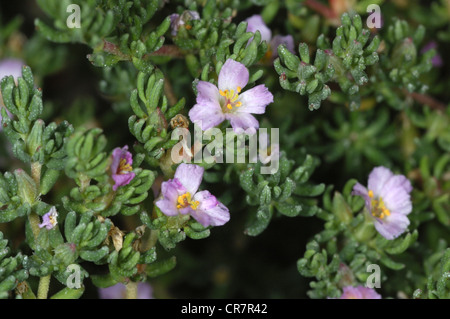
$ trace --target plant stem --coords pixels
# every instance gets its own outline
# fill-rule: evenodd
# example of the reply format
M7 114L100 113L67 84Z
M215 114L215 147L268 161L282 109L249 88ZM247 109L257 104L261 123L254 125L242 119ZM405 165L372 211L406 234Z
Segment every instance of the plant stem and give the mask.
M37 299L47 299L51 278L51 274L40 278L38 288ZM28 217L32 230L36 245L37 240L40 230L39 225L40 221L39 217L35 212L31 212ZM34 181L36 185L36 189L39 190L40 188L41 171L42 165L38 162L33 162L31 165L31 174Z
M323 16L328 19L333 19L337 18L337 17L333 10L330 8L315 0L307 0L303 3L311 9L319 13Z
M139 283L130 281L126 285L126 299L137 299L137 286L138 284Z
M427 105L431 108L435 110L445 111L446 107L446 105L438 100L432 97L427 95L414 92L408 92L407 90L403 90L403 93L409 96L418 102L422 104Z
M50 284L51 276L52 275L46 275L48 276L41 277L39 283L38 291L37 295L37 299L47 299Z

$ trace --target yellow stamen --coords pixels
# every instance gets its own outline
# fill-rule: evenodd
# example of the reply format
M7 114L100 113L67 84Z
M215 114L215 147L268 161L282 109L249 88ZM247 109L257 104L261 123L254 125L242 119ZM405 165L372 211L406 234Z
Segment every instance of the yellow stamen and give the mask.
M242 102L238 101L239 97L239 93L241 92L242 88L238 86L236 90L236 91L232 89L230 90L219 90L219 94L225 98L225 104L224 104L230 111L234 107L238 107L242 105Z
M374 193L372 190L368 190L368 195L371 199L371 212L373 216L382 219L386 217L391 215L390 211L385 207L385 204L382 198L380 197L376 199L375 198Z
M200 204L199 201L193 201L189 192L179 196L177 200L177 209L185 208L189 206L193 209L196 210Z
M121 174L126 174L128 172L132 171L132 169L131 165L127 163L126 159L121 159L119 164L118 173Z

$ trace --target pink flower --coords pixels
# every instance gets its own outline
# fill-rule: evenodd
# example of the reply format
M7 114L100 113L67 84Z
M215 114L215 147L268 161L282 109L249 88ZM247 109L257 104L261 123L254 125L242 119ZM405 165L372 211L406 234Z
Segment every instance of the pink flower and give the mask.
M285 36L277 35L272 38L272 33L265 23L260 15L254 15L245 20L248 23L246 31L254 33L258 30L260 32L262 41L266 41L269 46L269 49L267 54L270 59L273 60L278 56L278 46L283 44L286 45L287 49L293 53L294 53L294 38L290 35Z
M255 133L259 126L259 121L251 114L263 114L267 105L273 102L273 96L264 85L258 85L244 92L241 90L247 85L249 78L249 72L244 65L229 58L222 67L219 74L218 83L218 87L211 83L203 81L199 81L197 88L198 94L196 99L197 103L189 112L189 116L192 122L200 124L202 130L206 130L219 124L225 120L229 120L231 125L236 133L240 133L249 128L249 133Z
M440 67L443 65L443 61L441 56L438 52L436 52L431 61L433 66L436 67ZM420 52L422 54L430 50L434 49L437 51L437 43L434 41L430 41L424 46Z
M338 299L381 299L381 295L378 294L374 289L361 286L354 287L352 286L347 286L343 288L343 292L340 298Z
M112 155L112 163L111 165L112 177L115 183L112 190L116 191L118 187L129 184L136 174L132 170L132 165L133 161L132 158L132 154L128 150L128 146L124 146L123 148L114 148Z
M198 12L190 10L186 10L188 11L184 11L181 15L177 14L172 14L169 16L171 21L171 32L172 36L176 36L180 27L185 25L187 21L192 20L199 20L200 18Z
M412 210L412 204L409 193L413 190L410 182L404 175L395 175L387 168L381 166L373 169L369 176L368 183L368 189L359 183L355 184L352 194L362 196L365 200L365 205L367 209L374 218L375 227L382 236L390 240L395 238L402 234L407 228L410 222L407 216Z
M52 207L48 213L44 214L42 223L38 225L40 229L41 228L46 227L47 230L51 230L52 229L56 226L58 222L57 221L58 214L55 207Z
M198 191L204 172L204 168L194 164L186 164L182 163L177 167L174 178L162 183L161 188L161 196L155 203L162 213L168 216L173 216L189 214L196 220L205 227L210 226L221 226L230 220L229 209L220 202L207 190L202 191Z

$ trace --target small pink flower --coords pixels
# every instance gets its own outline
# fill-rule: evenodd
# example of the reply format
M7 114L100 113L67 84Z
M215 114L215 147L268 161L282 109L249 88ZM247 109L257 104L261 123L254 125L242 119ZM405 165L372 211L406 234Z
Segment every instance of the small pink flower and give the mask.
M290 52L294 53L294 38L290 35L283 36L279 35L272 37L272 32L265 23L260 15L254 15L245 20L248 23L246 31L254 33L258 30L260 32L262 41L266 41L269 46L268 53L268 57L273 61L278 55L278 51L277 49L279 45L284 44Z
M198 12L190 10L186 10L188 11L184 11L181 15L176 13L169 16L171 21L171 32L172 36L176 36L180 27L185 25L187 21L192 20L199 20L200 18Z
M436 54L434 56L431 61L433 66L436 67L440 67L443 65L443 61L441 56L437 51L437 43L434 41L430 41L424 46L420 52L422 54L432 49L434 49L436 50Z
M374 219L375 227L380 234L387 239L391 240L402 234L407 228L410 222L407 216L412 210L412 204L409 193L413 190L410 182L404 175L395 175L387 168L381 166L373 169L368 178L368 189L359 183L355 184L352 194L362 196L365 200L365 206Z
M343 292L340 298L338 299L382 299L380 295L373 289L362 286L352 287L354 286L347 286L343 288Z
M58 222L57 221L58 214L55 207L52 207L48 213L44 214L42 223L38 225L40 229L41 228L46 227L47 230L51 230L52 229L56 226Z
M254 87L244 92L242 90L247 85L249 78L249 71L244 65L229 58L222 67L219 74L218 81L218 87L209 82L201 81L197 84L197 89L198 93L195 106L189 111L189 116L192 122L200 124L202 130L206 130L215 126L228 119L231 125L236 133L241 133L245 130L249 129L249 133L255 133L259 126L259 121L251 114L263 114L267 105L273 102L273 96L263 84Z
M132 154L128 150L128 146L124 146L123 148L114 148L112 155L112 163L111 165L112 177L115 183L112 190L116 191L118 187L129 184L136 174L132 170L132 165L133 161L132 158Z
M229 221L230 217L229 210L220 202L208 190L198 191L204 172L204 168L194 164L188 164L182 163L177 167L174 178L162 183L161 188L161 196L155 203L162 213L168 216L176 216L180 214L184 215L189 214L196 220L205 227L210 226L220 226Z

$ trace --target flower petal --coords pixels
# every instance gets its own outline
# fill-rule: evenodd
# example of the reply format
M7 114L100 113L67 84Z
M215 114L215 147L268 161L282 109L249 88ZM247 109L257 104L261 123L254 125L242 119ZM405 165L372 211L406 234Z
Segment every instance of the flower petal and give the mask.
M3 77L12 75L15 80L17 80L17 78L22 76L22 66L24 65L23 61L18 59L8 58L9 59L4 59L0 61L0 81Z
M273 103L274 99L272 94L265 85L261 84L251 89L246 91L239 95L239 100L243 104L235 111L238 113L244 112L245 113L261 114L265 113L265 109L268 104Z
M262 18L261 15L254 15L246 19L247 24L248 23L246 32L247 31L248 32L256 33L254 32L259 31L261 35L261 41L265 41L269 44L271 40L272 36L272 32L271 31L265 23Z
M388 193L391 188L403 188L407 193L411 192L413 188L410 181L403 175L394 175L387 181L385 185L384 190L388 191Z
M274 59L279 56L278 55L278 49L277 51L278 46L284 44L291 53L295 54L294 44L294 40L292 36L290 35L285 36L277 35L275 36L274 36L270 43L270 45L272 52L272 59Z
M366 207L370 212L371 207L370 202L371 200L368 194L368 190L362 184L358 183L356 183L353 188L352 195L362 196L364 198Z
M375 167L369 175L368 182L368 190L373 190L374 194L376 197L380 196L380 192L389 178L393 176L393 174L388 168L381 166L377 167Z
M125 145L125 146L121 148L119 147L115 148L112 153L112 162L110 167L113 175L117 173L121 159L125 159L127 164L132 165L133 161L132 159L132 155L128 150L128 145Z
M249 72L245 65L229 58L222 67L219 73L218 82L218 88L223 91L228 90L236 90L238 86L242 89L247 85L249 78Z
M115 182L115 184L113 186L113 190L115 191L119 188L117 187L123 186L129 184L136 174L133 172L129 172L131 173L123 174L112 174L112 178Z
M347 286L343 288L343 292L340 298L338 299L381 299L381 295L378 294L374 289L362 286L353 287L351 286Z
M380 195L383 200L385 204L387 209L391 212L397 213L405 215L411 213L412 209L412 204L409 193L413 189L409 181L405 176L401 175L395 175L390 178L385 184L381 191L380 190Z
M170 216L176 216L179 212L177 208L177 202L178 196L183 194L187 191L183 186L177 179L172 179L174 180L169 180L165 182L162 182L161 187L161 197L154 203L165 215Z
M219 104L218 101L212 101L202 100L202 102L198 104L194 105L194 107L190 110L188 114L191 121L200 126L203 131L204 131L217 125L224 121L225 117Z
M208 191L203 191L197 193L194 197L194 199L200 202L199 207L191 212L191 216L195 219L201 224L205 227L212 226L220 226L224 224L229 221L230 217L229 211L227 207L218 201L215 196L211 195Z
M235 133L240 134L246 131L246 133L250 134L254 134L259 127L259 123L257 119L252 115L249 113L238 112L240 113L229 113L225 114L225 118L230 121L230 123Z
M189 164L181 163L177 168L174 177L179 180L186 190L188 192L193 196L197 191L203 178L204 168L194 164Z
M408 218L406 215L395 213L390 213L392 214L382 219L375 219L375 224L374 222L375 227L380 234L387 239L390 240L394 239L404 233L410 223Z
M209 82L203 81L199 81L196 87L198 92L197 97L197 103L200 103L204 101L216 101L218 102L220 97L218 88L213 84Z
M178 210L176 206L176 202L163 198L161 198L155 202L155 205L160 209L162 213L168 216L175 216L179 214Z

